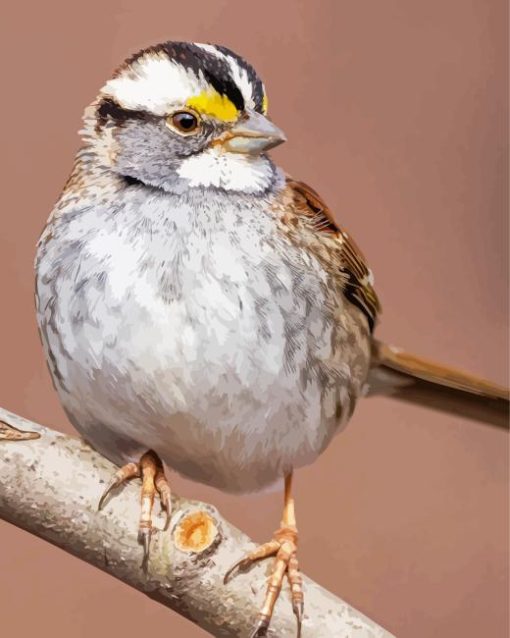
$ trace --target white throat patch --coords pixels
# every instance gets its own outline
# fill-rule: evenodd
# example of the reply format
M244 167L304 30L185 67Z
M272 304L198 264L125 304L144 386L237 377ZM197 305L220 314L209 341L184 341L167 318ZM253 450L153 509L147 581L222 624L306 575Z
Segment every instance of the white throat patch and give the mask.
M241 191L245 193L259 193L267 189L273 181L273 168L269 160L263 156L253 156L227 152L216 147L212 147L199 154L190 157L184 160L177 171L180 177L188 180L190 186L215 187L235 191Z

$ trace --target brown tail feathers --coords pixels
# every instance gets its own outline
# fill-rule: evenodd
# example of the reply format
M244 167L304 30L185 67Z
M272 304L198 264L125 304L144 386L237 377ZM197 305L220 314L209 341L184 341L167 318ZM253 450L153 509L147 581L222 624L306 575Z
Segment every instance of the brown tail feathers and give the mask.
M497 384L479 378L470 374L403 352L398 349L374 340L373 344L372 365L368 380L368 395L386 394L398 399L422 405L468 418L506 429L509 429L509 390Z

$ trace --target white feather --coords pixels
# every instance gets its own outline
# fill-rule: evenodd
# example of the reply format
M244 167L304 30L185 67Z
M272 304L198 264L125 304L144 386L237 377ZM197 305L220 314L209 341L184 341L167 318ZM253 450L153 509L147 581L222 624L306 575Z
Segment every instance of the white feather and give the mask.
M204 79L199 77L181 65L170 60L167 56L162 54L149 53L135 61L129 69L107 82L100 93L116 100L122 107L130 109L144 109L161 116L166 114L177 105L182 105L192 96L198 94L208 86Z
M226 152L219 148L213 147L199 154L191 156L183 161L177 171L180 177L189 180L190 186L216 187L227 190L240 191L247 193L255 193L265 191L270 184L273 176L271 166L266 158Z

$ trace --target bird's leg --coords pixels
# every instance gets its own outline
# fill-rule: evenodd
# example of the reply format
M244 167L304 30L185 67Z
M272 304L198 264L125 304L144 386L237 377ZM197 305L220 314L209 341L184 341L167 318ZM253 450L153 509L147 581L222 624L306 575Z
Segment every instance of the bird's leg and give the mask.
M297 636L300 637L303 614L303 599L302 582L297 557L297 544L298 536L295 517L294 502L292 495L292 473L285 477L285 490L283 515L280 528L275 532L271 541L260 546L251 552L232 567L225 576L225 583L229 581L235 572L239 570L244 571L261 559L274 556L274 559L263 604L255 627L250 638L264 636L268 629L275 605L280 593L285 575L289 581L293 611L297 620Z
M142 566L145 570L148 565L150 541L153 530L152 515L155 493L159 495L162 507L166 513L164 531L168 528L171 515L171 490L165 475L162 462L154 451L147 451L140 459L138 463L129 463L120 468L114 475L101 496L98 507L101 510L109 493L114 489L132 478L142 478L141 501L141 508L138 537L144 549L144 555Z

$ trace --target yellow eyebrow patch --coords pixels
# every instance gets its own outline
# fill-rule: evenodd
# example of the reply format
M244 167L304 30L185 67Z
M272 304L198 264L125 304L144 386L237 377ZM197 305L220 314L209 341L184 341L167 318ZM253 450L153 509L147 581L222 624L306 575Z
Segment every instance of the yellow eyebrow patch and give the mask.
M262 101L262 111L264 115L267 114L268 108L268 98L266 93L264 93Z
M199 94L188 99L186 105L194 109L199 113L211 116L226 122L236 121L238 114L238 110L229 98L213 90L205 90Z

